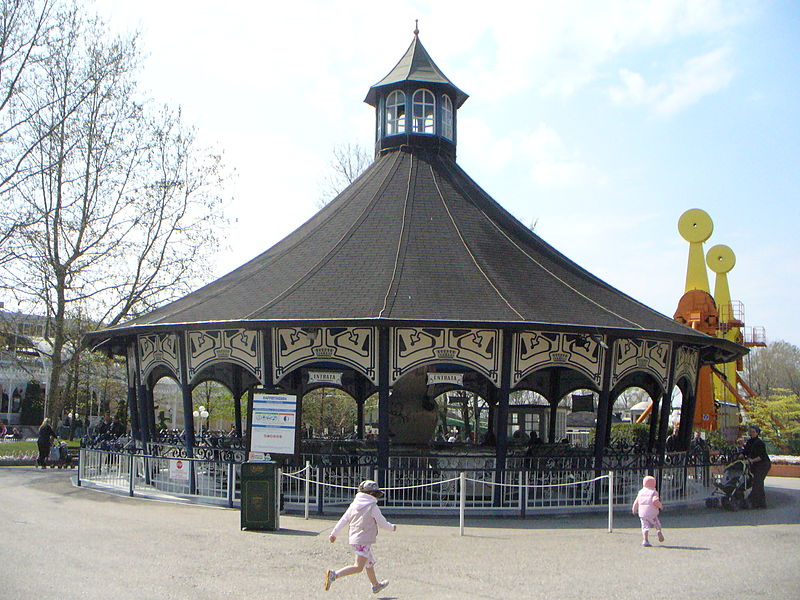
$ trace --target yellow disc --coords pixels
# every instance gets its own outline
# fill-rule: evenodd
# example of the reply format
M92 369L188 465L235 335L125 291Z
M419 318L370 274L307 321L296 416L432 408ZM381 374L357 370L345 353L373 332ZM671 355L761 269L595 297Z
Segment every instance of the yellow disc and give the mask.
M709 215L701 209L690 209L683 213L678 222L678 229L680 234L686 241L695 243L704 242L710 237L713 231L713 223Z
M706 261L709 268L717 274L727 273L732 270L736 263L735 255L731 248L725 245L715 245L707 252Z

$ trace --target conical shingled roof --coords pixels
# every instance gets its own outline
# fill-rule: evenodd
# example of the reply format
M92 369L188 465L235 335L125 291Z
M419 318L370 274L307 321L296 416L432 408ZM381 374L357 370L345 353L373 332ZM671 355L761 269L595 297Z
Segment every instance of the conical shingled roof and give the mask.
M405 149L382 154L363 175L325 208L278 244L229 274L179 300L116 328L120 330L161 325L266 321L403 320L422 322L524 323L532 326L571 326L592 332L609 329L649 331L711 341L705 336L641 304L587 272L551 247L496 203L454 161L420 149Z
M443 84L451 87L455 94L455 107L459 108L469 96L452 83L443 73L434 62L415 33L414 37L407 51L393 69L380 81L371 87L365 99L366 103L376 107L376 89L381 87L408 81Z

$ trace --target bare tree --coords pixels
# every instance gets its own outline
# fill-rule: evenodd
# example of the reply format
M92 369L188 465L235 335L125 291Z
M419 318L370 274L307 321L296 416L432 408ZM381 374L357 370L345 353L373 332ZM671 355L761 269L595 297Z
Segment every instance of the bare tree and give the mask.
M324 206L351 184L372 164L372 156L363 147L353 143L347 143L333 147L333 157L330 164L330 169L322 183L322 197L319 203L320 207Z
M52 371L47 389L50 416L61 411L61 374L79 357L80 337L88 329L112 324L184 294L207 273L206 258L218 244L221 168L220 157L197 147L193 131L182 124L179 112L136 100L136 75L140 60L137 36L108 39L104 24L74 7L58 12L45 40L44 57L31 72L21 108L24 112L24 135L40 141L29 156L35 175L14 186L19 227L9 243L12 260L4 265L5 276L17 302L45 312L50 321Z
M776 341L763 348L755 349L745 357L745 378L757 396L761 398L766 398L773 392L780 389L787 390L795 395L800 396L800 348L785 341Z
M44 41L51 25L50 20L53 3L49 0L0 0L0 265L12 258L6 243L20 227L28 223L31 216L19 210L15 197L8 193L29 171L28 158L41 139L19 134L27 120L27 116L16 109L17 100L24 91L25 77L38 61L42 60L45 47Z

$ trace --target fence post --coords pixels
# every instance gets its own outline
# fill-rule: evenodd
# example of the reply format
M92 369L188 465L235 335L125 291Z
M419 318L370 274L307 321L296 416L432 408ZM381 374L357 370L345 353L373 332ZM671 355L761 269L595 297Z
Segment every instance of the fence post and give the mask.
M280 530L280 526L281 502L283 495L282 484L282 472L283 472L282 468L278 467L276 475L276 497L274 498L275 502L275 513L276 517L275 522L275 530L278 531Z
M459 514L460 526L460 536L464 536L464 531L466 496L466 473L461 471L459 475L460 489Z
M528 475L528 471L520 471L519 480L519 500L520 516L523 520L526 516L527 494Z
M129 453L129 496L134 497L134 483L135 473L134 468L135 470L134 455Z
M84 453L84 449L80 447L79 452L78 459L77 478L76 482L78 487L82 486L81 485L81 472L83 461Z
M608 484L609 488L608 503L608 532L611 533L613 532L613 515L614 493L614 471L610 470L608 473Z
M310 508L309 504L310 490L310 474L311 466L309 461L305 461L305 482L304 515L305 520L309 520L309 512Z
M317 482L316 486L317 490L317 511L319 515L323 515L323 489L321 475L321 468L317 466L316 471L316 478Z
M233 509L234 503L234 495L235 481L234 483L235 472L234 463L228 463L227 468L227 493L228 507Z

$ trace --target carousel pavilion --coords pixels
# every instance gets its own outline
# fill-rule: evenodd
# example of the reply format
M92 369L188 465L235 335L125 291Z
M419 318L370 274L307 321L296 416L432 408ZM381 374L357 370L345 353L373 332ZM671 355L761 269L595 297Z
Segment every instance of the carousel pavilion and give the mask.
M673 389L682 392L682 414L692 414L699 366L733 361L747 351L733 342L705 335L651 309L592 275L543 241L490 197L457 164L458 112L468 97L434 63L415 32L411 45L394 68L368 91L365 102L375 108L375 159L370 168L311 219L267 251L227 275L178 300L124 324L89 334L88 345L127 359L130 417L134 437L143 445L157 441L152 390L163 377L175 380L182 391L186 457L194 453L192 390L205 380L226 385L235 399L237 431L244 431L254 390L261 389L296 395L300 414L303 396L316 387L337 387L351 396L358 408L357 434L364 437L364 403L377 394L377 434L372 450L378 470L386 470L394 453L422 447L432 438L436 420L434 397L458 389L478 394L487 404L495 468L503 470L509 453L509 395L518 390L534 391L548 402L544 441L555 443L558 402L578 390L592 390L596 396L596 435L589 456L600 469L610 438L611 410L616 398L629 387L643 388L655 402L650 419L649 451L663 456ZM680 428L680 441L687 446L692 428Z

